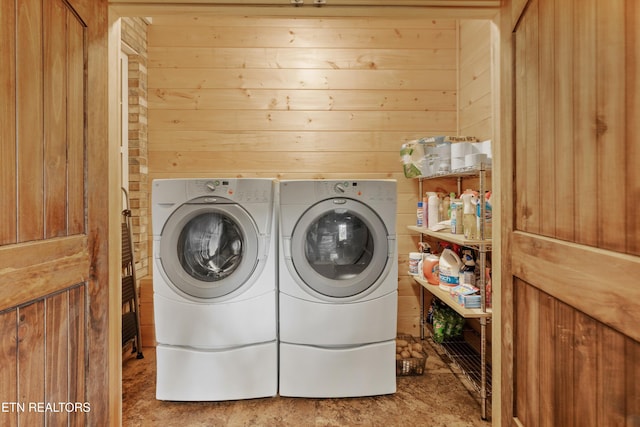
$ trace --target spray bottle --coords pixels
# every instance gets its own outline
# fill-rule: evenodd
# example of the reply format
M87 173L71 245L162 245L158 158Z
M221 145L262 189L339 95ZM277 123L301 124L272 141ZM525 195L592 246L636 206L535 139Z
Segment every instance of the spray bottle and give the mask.
M477 224L475 203L477 203L478 193L472 190L468 189L460 196L463 202L463 228L465 239L478 239Z

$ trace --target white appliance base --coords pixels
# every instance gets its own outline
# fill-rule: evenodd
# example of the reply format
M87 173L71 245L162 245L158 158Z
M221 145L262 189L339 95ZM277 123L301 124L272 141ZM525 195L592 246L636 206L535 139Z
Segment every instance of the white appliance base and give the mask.
M306 344L324 347L363 345L368 343L388 341L396 338L397 311L398 303L397 290L388 294L371 300L337 304L322 302L315 302L290 296L283 292L279 292L279 335L281 341L289 343Z
M392 394L396 392L395 347L395 340L353 347L335 348L326 348L285 343L280 342L280 379L279 392L280 396L318 398L338 398Z
M276 289L250 299L208 304L200 304L177 301L166 297L158 293L154 293L154 305L156 340L159 344L214 349L221 349L277 340L277 332Z
M158 345L156 349L157 367L156 399L175 401L215 401L249 399L275 396L277 392L277 354L278 350L277 341L225 350L202 350Z

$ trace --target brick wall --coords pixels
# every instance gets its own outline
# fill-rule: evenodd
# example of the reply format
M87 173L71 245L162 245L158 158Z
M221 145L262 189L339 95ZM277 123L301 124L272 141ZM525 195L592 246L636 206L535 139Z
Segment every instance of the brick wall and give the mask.
M148 177L148 154L147 87L147 29L148 21L144 18L122 18L121 25L121 37L128 53L129 75L128 83L129 109L129 130L128 134L129 152L129 188L130 206L132 213L132 227L137 279L150 275L149 261L148 220L149 216L148 199L149 188Z

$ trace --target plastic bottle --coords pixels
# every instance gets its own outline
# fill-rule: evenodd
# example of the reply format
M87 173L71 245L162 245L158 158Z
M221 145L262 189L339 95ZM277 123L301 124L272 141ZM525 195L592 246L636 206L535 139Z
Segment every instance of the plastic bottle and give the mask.
M442 209L441 221L442 220L449 220L450 218L450 203L452 198L448 195L443 198L441 205Z
M428 203L428 221L427 226L431 228L437 225L440 221L440 199L437 194L434 193L429 196Z
M492 214L491 193L489 190L485 195L485 212L484 235L484 239L490 239L492 236ZM478 234L478 238L480 238L480 231L481 209L481 204L478 202L476 205L476 218Z
M451 231L452 234L463 234L463 226L462 222L463 216L463 209L462 200L453 198L450 202Z
M459 273L459 285L468 285L475 286L476 280L475 263L473 255L471 249L465 249L461 258L463 265Z
M417 217L416 224L419 228L420 227L424 226L424 213L423 202L418 202L417 207Z
M427 282L433 285L439 285L439 256L428 252L423 254L422 265L422 273Z
M463 203L463 229L465 238L470 239L478 239L477 227L476 212L474 201L474 197L477 201L477 193L471 190L466 190L461 196Z

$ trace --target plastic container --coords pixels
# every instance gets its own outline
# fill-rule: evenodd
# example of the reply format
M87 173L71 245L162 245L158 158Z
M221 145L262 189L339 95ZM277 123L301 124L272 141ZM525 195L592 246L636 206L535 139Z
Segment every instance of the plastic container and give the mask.
M417 213L416 224L419 228L424 226L424 213L423 202L418 202L417 207Z
M470 239L478 239L476 213L475 205L474 201L477 201L477 194L471 190L466 190L461 196L463 204L463 230L465 238Z
M463 264L459 256L455 252L450 249L445 249L440 256L439 263L439 287L444 290L449 291L453 288L459 285L459 274Z
M463 267L460 269L459 278L459 284L464 285L475 286L476 281L475 262L471 250L464 250L462 258Z
M422 262L422 269L423 275L425 279L430 284L435 285L439 285L439 255L428 253L423 256Z
M451 227L451 233L460 235L463 234L463 205L461 199L452 199L450 203Z
M484 234L484 238L489 240L492 236L492 213L491 192L487 192L485 195L485 211ZM481 204L477 202L476 207L476 221L478 233L478 238L480 238L480 231L481 209Z
M440 198L434 193L430 193L428 200L428 216L427 227L432 228L440 222Z
M419 270L418 266L420 262L422 259L422 254L418 252L411 252L409 255L409 274L413 275L417 275L419 274Z

